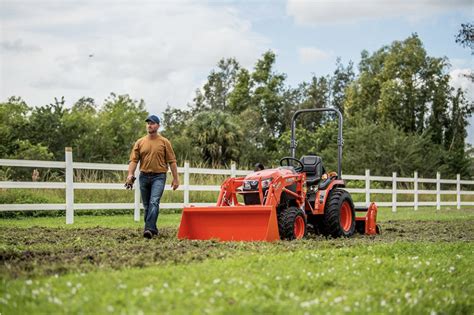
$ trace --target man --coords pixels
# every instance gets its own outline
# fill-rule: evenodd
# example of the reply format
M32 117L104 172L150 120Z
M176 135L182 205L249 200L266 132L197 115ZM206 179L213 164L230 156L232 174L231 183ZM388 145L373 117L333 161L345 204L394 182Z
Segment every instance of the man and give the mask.
M150 239L155 235L158 235L157 221L159 213L159 203L164 190L168 168L169 164L173 178L171 186L175 191L179 186L179 180L175 155L169 140L160 135L158 132L160 120L156 115L150 115L146 120L147 135L136 141L131 152L126 186L131 187L135 178L134 175L138 162L140 162L140 170L139 183L144 209L144 218L145 224L143 237Z

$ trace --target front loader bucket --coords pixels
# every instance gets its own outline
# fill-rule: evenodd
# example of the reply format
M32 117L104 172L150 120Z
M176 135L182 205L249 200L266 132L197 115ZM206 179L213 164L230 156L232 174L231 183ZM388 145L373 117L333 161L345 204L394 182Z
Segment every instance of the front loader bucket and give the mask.
M178 239L204 240L215 239L221 241L275 241L280 239L275 206L269 206L253 205L251 206L230 206L186 207L183 209L181 221L178 233Z
M378 226L376 222L377 214L377 205L373 202L367 207L355 207L356 214L358 212L366 212L365 216L359 217L356 216L356 231L362 234L373 235L381 233L379 225Z

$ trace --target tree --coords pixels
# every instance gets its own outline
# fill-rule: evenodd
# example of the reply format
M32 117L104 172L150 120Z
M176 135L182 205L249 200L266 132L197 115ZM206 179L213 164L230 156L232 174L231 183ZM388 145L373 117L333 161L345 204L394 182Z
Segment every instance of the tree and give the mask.
M329 104L329 97L330 85L328 77L319 77L313 76L310 83L303 83L302 87L304 90L303 95L303 99L299 107L301 109L326 108ZM302 126L307 129L313 131L324 122L322 114L318 113L314 113L314 114L302 116L299 120Z
M101 159L98 155L96 139L98 139L99 124L98 111L95 102L92 98L83 97L76 102L71 108L71 109L65 112L62 118L63 133L68 141L64 144L72 147L74 151L74 159L77 161L87 162L100 161Z
M324 124L319 126L315 130L310 130L301 125L298 126L295 131L295 137L297 142L296 153L296 157L298 158L304 155L315 154L323 157L325 166L329 169L336 169L337 165L337 150L333 157L322 153L329 147L337 143L337 121L329 121ZM278 140L279 147L283 148L286 154L283 155L289 155L291 134L290 130L288 130ZM308 117L317 115L315 112L308 115Z
M471 54L474 54L474 24L470 23L463 23L462 25L461 23L461 28L456 36L456 38L455 42L459 44L463 47L469 47L471 50Z
M239 129L242 134L243 141L240 142L239 147L240 155L238 161L241 165L252 166L256 163L259 162L266 164L273 159L275 151L270 149L264 144L268 142L269 133L264 123L263 118L259 110L249 107L236 116L232 116L232 119Z
M359 65L360 74L348 88L344 105L349 118L349 125L353 126L360 123L369 125L373 123L388 131L392 130L393 135L400 139L404 138L396 132L389 126L396 126L408 136L407 141L413 141L433 150L440 158L430 165L435 168L459 172L466 172L464 136L466 131L467 121L473 111L468 109L471 105L463 98L457 97L449 84L449 63L447 59L428 56L419 37L415 34L402 41L396 41L391 44L380 49L371 55L367 51L362 51L362 59ZM422 152L411 151L416 153L411 160L415 161L419 156L423 156ZM414 162L420 172L425 169L424 164L418 164ZM395 163L393 167L403 170L408 167L401 167ZM409 153L403 148L392 147L402 152ZM359 132L363 132L363 128L359 128Z
M390 176L394 171L400 176L412 176L414 171L418 171L421 176L435 176L437 170L443 171L440 167L443 155L443 150L441 146L432 143L430 137L405 132L398 127L392 124L385 124L383 127L377 124L360 121L353 126L348 127L344 134L345 142L343 156L343 170L358 174L363 174L365 169L370 169L372 174ZM334 154L337 147L333 144L322 153L325 154Z
M273 52L267 51L257 62L251 77L254 83L253 102L260 112L267 129L269 130L270 136L267 142L267 145L273 146L271 142L283 132L284 132L287 127L281 114L283 105L284 82L286 78L285 74L280 74L273 71L274 63L275 65L276 56Z
M18 149L9 157L14 159L37 160L53 160L53 153L49 152L48 148L42 145L38 144L34 145L28 140L16 140L15 143Z
M178 162L187 160L196 161L200 160L199 150L193 145L192 139L185 134L187 126L193 116L191 111L172 108L168 106L163 114L162 121L162 125L163 129L162 134L167 138L172 140L173 148Z
M98 131L94 140L95 149L97 153L96 159L110 163L123 163L128 161L128 156L135 141L146 134L144 121L148 114L146 110L144 101L131 99L129 95L117 95L112 92L105 102L98 114Z
M11 153L11 155L6 157L11 159L30 160L53 160L53 155L46 146L39 144L32 144L28 139L24 140L16 139L18 140L14 141L15 151ZM30 181L32 178L32 169L28 168L13 168L11 171L11 177L15 180L25 180ZM50 170L41 171L39 175L45 178L45 174L49 174L52 172ZM53 171L53 173L57 173L57 171Z
M212 70L208 77L208 82L203 86L204 94L204 108L206 109L226 111L228 104L228 97L234 87L237 76L239 72L240 66L234 57L227 59L221 59L218 64L218 70L216 71Z
M332 82L331 89L332 107L338 109L344 115L344 103L346 96L346 90L353 81L355 77L355 74L353 68L353 63L354 62L350 61L346 68L342 63L339 56L336 60L336 68L330 81Z
M362 52L362 59L359 67L361 72L357 80L350 86L345 103L349 116L360 116L368 121L384 124L389 123L397 125L405 132L423 134L426 128L430 128L434 142L441 144L443 140L443 133L446 126L448 102L450 96L449 75L447 71L449 65L446 58L436 58L428 56L419 37L415 34L403 41L394 41L390 46L386 46L371 55L367 52Z
M248 108L252 107L252 99L251 92L253 85L253 81L251 80L251 76L248 70L241 68L238 73L236 77L235 84L234 88L228 96L228 110L233 114L238 114L243 112Z
M170 137L175 136L181 135L186 127L186 125L190 119L191 119L192 115L190 111L174 108L167 106L167 107L163 114L161 125L164 129L163 133Z
M468 118L472 113L473 109L473 104L466 101L464 93L461 89L458 89L455 95L452 96L451 101L451 109L445 134L445 139L444 148L446 151L446 157L445 162L448 167L448 172L451 174L460 174L463 176L469 176L470 174L471 160L465 142L467 135Z
M230 164L231 161L237 161L240 153L239 147L242 140L242 136L238 126L232 122L230 115L222 111L214 111L210 112L204 112L200 113L194 117L191 123L186 130L186 134L191 140L194 146L199 148L202 159L211 165L221 165Z
M16 141L19 139L27 139L29 135L27 130L28 124L28 115L32 109L19 97L10 97L6 103L0 103L0 120L3 122L0 125L0 137L2 140L0 143L0 158L6 158L12 155L18 148L18 144Z
M239 129L246 141L240 145L246 149L238 150L239 154L232 158L254 164L255 159L265 158L260 162L265 162L277 149L275 145L277 137L288 128L291 114L295 106L295 101L298 97L298 92L284 86L285 75L274 72L273 68L276 56L270 51L263 54L262 58L257 61L253 72L241 68L235 59L223 59L219 62L217 71L212 70L202 89L198 89L189 111L179 111L181 117L188 115L182 122L181 127L167 126L167 133L176 135L186 126L193 131L194 117L199 114L213 112L217 110L230 117L230 121ZM214 163L216 159L210 159L209 154L205 153L205 159ZM169 111L164 113L172 119L173 112ZM183 139L183 143L187 142Z
M63 117L68 110L65 107L65 100L62 96L59 101L56 97L54 103L43 106L34 108L31 114L28 131L29 135L28 139L30 140L32 144L39 144L48 148L49 151L53 153L55 160L64 160L64 148L68 146L72 146L72 139L69 139L65 130L63 123Z
M432 142L441 145L446 141L444 135L449 123L448 116L448 107L451 96L451 88L449 85L449 75L442 73L442 70L445 66L444 61L439 61L437 68L440 69L436 73L440 74L427 82L430 95L431 105L430 113L428 117L427 126L427 131L431 134Z

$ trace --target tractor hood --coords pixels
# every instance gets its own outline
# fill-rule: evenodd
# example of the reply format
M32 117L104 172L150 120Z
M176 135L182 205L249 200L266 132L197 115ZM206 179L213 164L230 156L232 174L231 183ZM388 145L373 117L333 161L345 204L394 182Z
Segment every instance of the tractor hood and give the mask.
M267 169L259 171L249 174L245 177L245 180L258 180L263 179L274 178L273 179L279 176L291 175L296 173L295 171L286 167L278 167L280 168L271 169Z

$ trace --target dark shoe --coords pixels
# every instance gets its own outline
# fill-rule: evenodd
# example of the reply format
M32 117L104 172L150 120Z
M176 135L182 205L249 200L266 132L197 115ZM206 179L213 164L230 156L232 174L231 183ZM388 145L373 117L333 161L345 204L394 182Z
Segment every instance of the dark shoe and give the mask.
M153 236L152 232L148 230L144 231L144 235L143 233L144 238L151 239Z
M157 231L151 231L154 236L158 236L159 232Z

